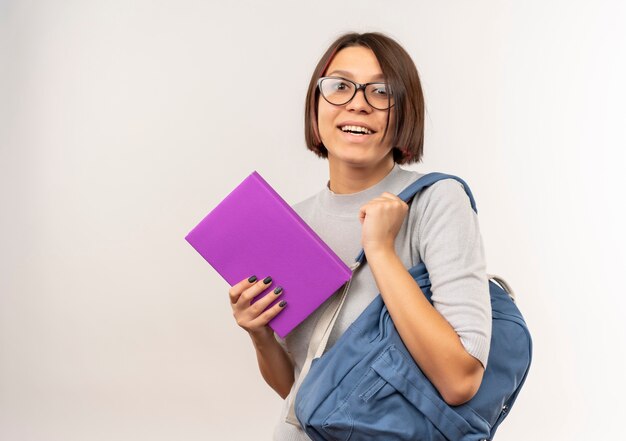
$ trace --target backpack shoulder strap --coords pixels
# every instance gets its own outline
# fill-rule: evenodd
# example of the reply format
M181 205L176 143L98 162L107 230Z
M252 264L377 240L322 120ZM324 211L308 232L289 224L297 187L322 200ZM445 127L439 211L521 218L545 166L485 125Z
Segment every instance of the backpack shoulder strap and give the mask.
M399 193L398 197L408 203L415 195L423 189L443 179L452 179L456 180L462 184L471 202L472 209L477 213L476 204L472 193L469 187L465 181L457 176L436 172L432 172L421 177L415 181Z

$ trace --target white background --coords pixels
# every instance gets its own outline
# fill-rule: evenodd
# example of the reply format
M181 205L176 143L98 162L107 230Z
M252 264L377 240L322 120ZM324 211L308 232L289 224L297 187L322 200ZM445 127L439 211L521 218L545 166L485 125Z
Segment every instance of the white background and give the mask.
M626 326L623 276L626 269L624 200L626 149L626 5L619 1L318 1L314 2L100 1L4 1L0 8L0 439L13 441L269 439L282 401L262 382L248 337L233 321L227 299L227 285L183 239L187 232L251 171L256 169L292 204L320 190L328 178L327 163L305 150L303 136L304 97L313 68L327 46L343 31L382 31L397 39L414 58L422 78L428 109L425 160L411 169L455 173L468 181L476 197L490 271L505 276L514 287L534 338L534 363L526 386L497 438L509 441L622 439Z

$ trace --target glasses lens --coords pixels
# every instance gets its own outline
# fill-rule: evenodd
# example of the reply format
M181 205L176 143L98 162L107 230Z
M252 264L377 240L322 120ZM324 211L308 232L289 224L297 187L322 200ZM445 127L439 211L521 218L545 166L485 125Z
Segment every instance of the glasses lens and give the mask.
M394 104L393 96L391 93L389 86L385 83L374 83L367 86L365 90L366 97L371 106L378 109L386 109Z
M341 105L345 104L353 98L355 88L354 84L339 78L324 78L320 84L320 89L324 98L332 104L337 105Z

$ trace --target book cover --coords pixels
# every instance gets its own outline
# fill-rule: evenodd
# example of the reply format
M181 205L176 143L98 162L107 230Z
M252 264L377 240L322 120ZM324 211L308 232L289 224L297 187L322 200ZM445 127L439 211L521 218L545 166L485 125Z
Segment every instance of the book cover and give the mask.
M273 281L258 299L278 286L283 286L283 294L275 301L286 300L288 305L268 324L282 339L316 309L350 278L351 270L334 252L255 170L246 178L209 213L185 238L197 251L231 286L254 274L260 279L271 276Z

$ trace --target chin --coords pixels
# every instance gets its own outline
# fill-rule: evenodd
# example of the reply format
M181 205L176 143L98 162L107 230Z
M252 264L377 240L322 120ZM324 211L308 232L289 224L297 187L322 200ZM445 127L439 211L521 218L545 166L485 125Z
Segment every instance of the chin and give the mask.
M383 158L375 158L365 154L361 153L351 153L341 152L338 154L329 155L329 160L351 166L356 167L363 167L370 166L374 164L383 160Z

